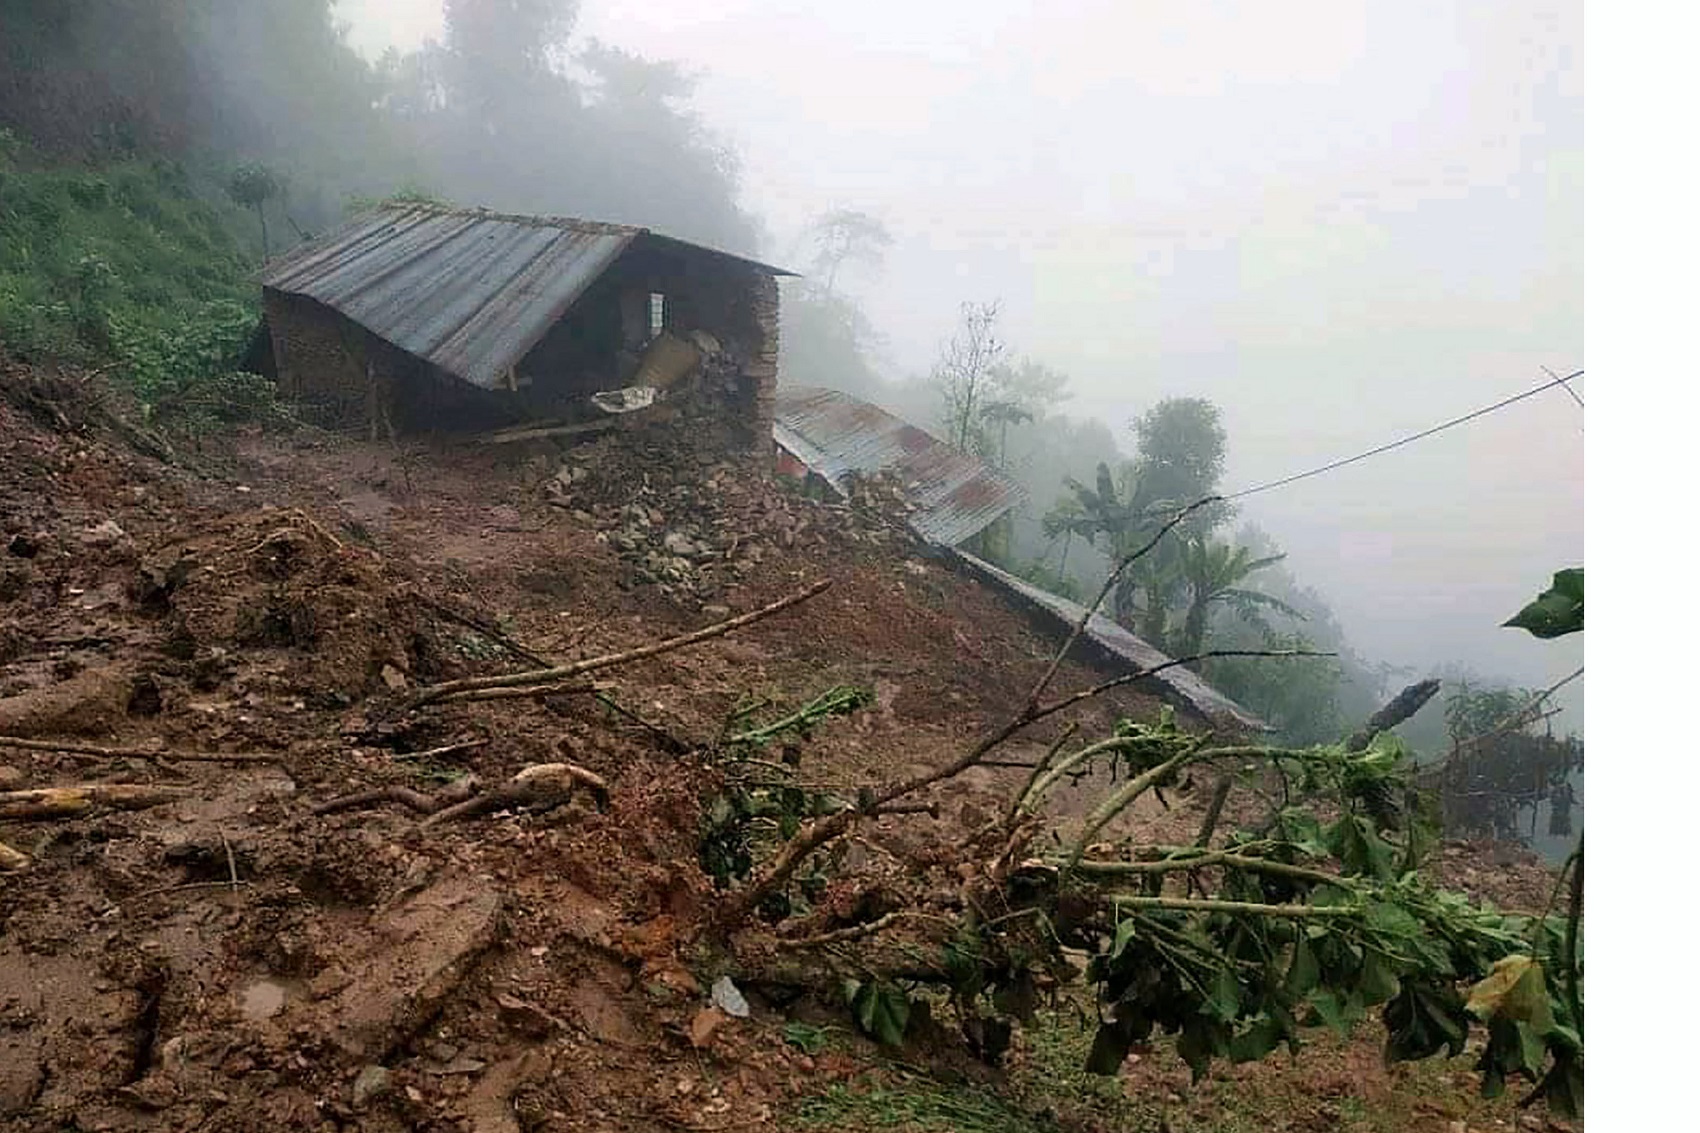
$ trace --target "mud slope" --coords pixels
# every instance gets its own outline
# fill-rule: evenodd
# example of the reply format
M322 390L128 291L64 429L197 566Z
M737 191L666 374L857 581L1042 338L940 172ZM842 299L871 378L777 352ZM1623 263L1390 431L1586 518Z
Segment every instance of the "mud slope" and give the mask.
M1047 643L994 595L930 559L911 543L888 497L837 507L799 497L759 468L664 434L608 437L576 448L411 449L309 437L243 437L168 466L50 406L78 394L64 385L26 397L38 378L10 367L0 382L0 733L37 742L0 748L0 790L96 783L165 801L139 809L101 805L69 818L0 817L0 840L28 861L0 875L0 1129L694 1129L770 1127L804 1057L777 1037L783 1018L763 1009L693 1043L689 1027L706 1000L693 942L715 895L695 859L700 802L715 773L658 734L704 742L752 696L792 704L842 682L873 689L875 706L820 730L803 755L802 774L851 787L938 763L1011 705L1042 670ZM607 673L614 709L586 694L398 708L421 684L625 650L763 605L824 577L834 583L822 596L737 632ZM606 805L584 796L548 812L426 824L404 804L316 813L320 803L364 789L402 787L428 795L466 773L491 786L529 765L565 759L607 781ZM941 798L940 838L991 801L1013 771L985 771ZM1095 709L1087 728L1154 712L1156 702L1131 693ZM1058 687L1081 687L1096 674L1066 665ZM69 744L124 750L119 756L52 750ZM246 761L185 760L171 755L245 754Z

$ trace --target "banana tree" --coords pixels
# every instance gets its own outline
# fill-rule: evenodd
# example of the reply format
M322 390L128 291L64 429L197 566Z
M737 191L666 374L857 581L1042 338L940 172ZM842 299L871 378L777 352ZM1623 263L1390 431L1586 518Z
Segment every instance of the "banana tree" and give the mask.
M1248 547L1188 538L1178 545L1178 569L1186 590L1187 607L1178 640L1170 644L1178 655L1187 656L1202 652L1212 612L1218 606L1230 608L1243 620L1268 635L1272 631L1264 616L1267 611L1298 620L1304 620L1304 614L1275 596L1242 585L1249 577L1282 561L1284 553L1255 559Z
M1074 495L1064 497L1045 518L1044 529L1048 537L1080 536L1093 546L1101 546L1116 561L1129 556L1160 530L1178 505L1148 499L1137 479L1124 466L1120 486L1106 463L1098 466L1095 486L1089 487L1071 478L1065 482ZM1111 598L1111 615L1157 645L1162 645L1167 634L1168 615L1178 596L1177 542L1167 538L1124 574Z

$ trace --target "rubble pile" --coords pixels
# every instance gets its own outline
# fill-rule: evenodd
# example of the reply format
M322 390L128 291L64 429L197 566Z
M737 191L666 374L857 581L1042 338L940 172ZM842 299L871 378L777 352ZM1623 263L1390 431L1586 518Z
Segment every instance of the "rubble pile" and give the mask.
M598 531L598 539L613 546L623 563L622 586L649 585L672 597L711 604L777 549L823 549L837 553L864 551L909 552L918 540L905 521L909 509L899 485L886 478L859 478L847 485L846 499L815 481L807 485L775 474L767 457L743 455L711 432L661 426L604 437L575 447L544 486L550 502Z

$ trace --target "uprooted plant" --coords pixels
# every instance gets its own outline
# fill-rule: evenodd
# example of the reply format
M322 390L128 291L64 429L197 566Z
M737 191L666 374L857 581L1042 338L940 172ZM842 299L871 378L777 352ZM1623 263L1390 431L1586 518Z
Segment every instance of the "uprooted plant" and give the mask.
M756 749L786 732L778 724L741 731L751 742L729 756L771 777L733 797L765 800L769 810L717 798L705 829L705 863L731 891L721 922L734 964L753 982L804 989L839 982L858 1025L882 1042L901 1042L918 1011L949 1005L970 1048L995 1062L1039 1005L1090 990L1098 1019L1088 1070L1113 1075L1133 1047L1160 1031L1177 1037L1178 1051L1198 1076L1218 1057L1243 1062L1299 1045L1304 1028L1327 1025L1343 1032L1379 1007L1389 1062L1463 1053L1474 1023L1487 1032L1477 1065L1488 1096L1520 1076L1558 1113L1579 1113L1583 1093L1578 901L1568 917L1505 915L1431 886L1418 871L1435 835L1433 804L1412 783L1412 762L1390 730L1434 694L1434 682L1412 687L1357 734L1337 744L1297 749L1221 743L1180 730L1171 714L1150 725L1123 721L1108 736L1070 746L1070 731L1039 760L1005 811L960 842L901 860L847 868L838 846L867 818L916 810L919 792L982 765L1013 736L1108 689L1150 678L1160 665L1047 701L1046 692L1083 626L1078 626L1019 710L946 766L882 786L811 791L798 783L795 758L765 759ZM1192 788L1200 778L1217 782L1204 826L1190 845L1150 845L1124 830L1129 809L1147 794ZM1044 801L1059 782L1084 776L1107 780L1084 820L1066 827L1044 816ZM1217 835L1232 792L1261 801L1255 818ZM837 690L787 719L811 723L857 703ZM1099 603L1128 566L1185 516L1185 510L1106 579Z

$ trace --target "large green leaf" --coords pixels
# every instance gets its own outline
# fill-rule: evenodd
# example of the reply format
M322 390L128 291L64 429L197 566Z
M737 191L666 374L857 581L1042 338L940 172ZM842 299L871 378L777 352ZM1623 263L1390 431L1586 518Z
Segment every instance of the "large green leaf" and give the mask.
M882 1043L892 1046L901 1045L910 1016L910 1005L907 995L899 988L886 984L870 982L858 985L852 997L851 1007L862 1030Z
M1583 627L1583 569L1579 567L1556 572L1551 587L1504 624L1507 628L1523 628L1538 638L1550 639L1581 631Z

